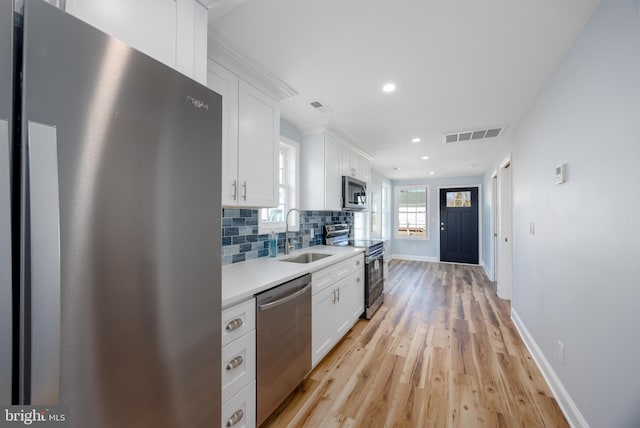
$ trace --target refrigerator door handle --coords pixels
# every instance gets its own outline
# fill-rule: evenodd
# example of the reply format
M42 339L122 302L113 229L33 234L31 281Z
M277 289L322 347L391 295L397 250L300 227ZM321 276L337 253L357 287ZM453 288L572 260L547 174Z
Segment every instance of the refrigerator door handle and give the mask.
M30 215L27 254L30 265L30 293L31 321L30 338L25 338L30 349L26 355L30 362L30 404L45 405L56 405L59 401L60 363L61 287L60 246L60 219L58 183L57 131L55 127L29 121L28 126L27 160L29 217Z
M11 344L12 332L12 291L11 287L12 277L11 262L11 221L10 174L9 124L7 120L0 118L0 205L0 252L0 339L3 343L0 347L0 403L11 403L12 396L11 383L12 348Z

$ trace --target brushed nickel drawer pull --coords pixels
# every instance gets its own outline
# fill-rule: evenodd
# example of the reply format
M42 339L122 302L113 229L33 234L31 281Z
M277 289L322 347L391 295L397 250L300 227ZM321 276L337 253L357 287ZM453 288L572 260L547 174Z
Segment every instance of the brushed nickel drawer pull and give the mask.
M244 416L244 411L241 409L239 409L228 419L226 423L226 427L231 427L237 424Z
M225 328L226 331L229 332L236 330L244 324L244 321L240 318L236 318L228 323Z
M232 370L243 364L244 360L242 356L238 355L228 362L226 366L226 370Z

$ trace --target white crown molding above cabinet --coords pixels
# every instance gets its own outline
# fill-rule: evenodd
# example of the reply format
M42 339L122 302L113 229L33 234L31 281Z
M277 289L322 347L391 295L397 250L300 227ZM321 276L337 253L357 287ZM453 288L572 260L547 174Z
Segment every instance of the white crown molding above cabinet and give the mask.
M227 41L209 25L208 46L208 57L230 70L246 81L250 83L271 96L281 101L299 94L296 90L265 68L250 59Z
M370 153L360 147L356 138L342 127L332 120L325 120L325 121L310 123L306 124L299 128L303 136L312 135L324 132L328 133L341 140L342 143L354 151L368 160L371 160L373 157Z
M228 14L241 6L247 2L247 0L196 0L198 1L210 10L209 17L209 21L210 23Z

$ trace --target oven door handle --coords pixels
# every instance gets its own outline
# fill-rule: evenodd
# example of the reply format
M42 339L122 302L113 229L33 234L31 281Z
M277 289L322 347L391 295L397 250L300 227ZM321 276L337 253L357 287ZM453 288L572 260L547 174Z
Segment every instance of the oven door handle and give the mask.
M381 253L371 256L366 257L365 263L369 263L383 258L384 254L382 251Z

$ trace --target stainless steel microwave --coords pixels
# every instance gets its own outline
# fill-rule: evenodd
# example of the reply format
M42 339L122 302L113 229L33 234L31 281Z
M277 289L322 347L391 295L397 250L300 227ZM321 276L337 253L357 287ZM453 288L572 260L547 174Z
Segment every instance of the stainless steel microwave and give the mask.
M367 208L367 194L366 183L362 181L349 176L342 176L342 186L343 208L345 210L363 210Z

